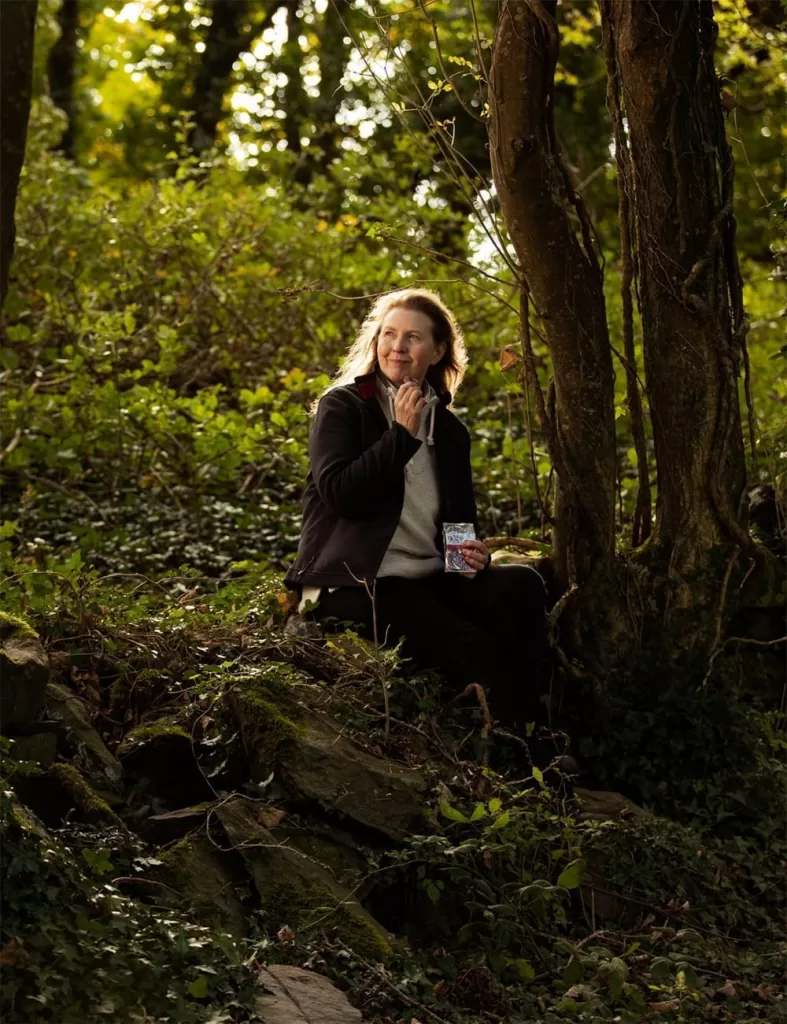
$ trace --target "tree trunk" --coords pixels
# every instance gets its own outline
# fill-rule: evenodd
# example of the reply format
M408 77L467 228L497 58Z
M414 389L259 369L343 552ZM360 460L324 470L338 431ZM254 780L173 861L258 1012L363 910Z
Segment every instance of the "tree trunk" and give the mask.
M37 0L1 0L0 5L0 123L2 127L0 142L0 310L4 302L8 287L10 265L13 255L15 236L15 208L19 180L23 164L32 93L32 79Z
M57 15L60 36L52 47L48 60L48 78L50 95L55 105L65 113L68 119L68 124L59 143L56 148L70 159L74 159L75 126L74 89L75 85L78 49L77 45L79 25L79 0L63 0Z
M558 45L555 0L503 0L500 13L489 83L491 161L496 189L524 283L521 316L529 388L533 389L558 480L553 533L556 575L562 586L611 575L615 554L615 449L613 373L600 269L589 222L579 196L572 190L555 141L552 100ZM526 295L531 295L549 348L555 383L545 401L539 387L530 348ZM568 212L578 215L582 238L576 235Z
M242 53L248 50L256 39L270 23L281 2L268 2L260 16L257 5L245 0L212 0L211 20L193 87L192 102L194 125L189 134L188 144L192 153L199 156L213 148L216 139L217 127L223 113L224 100L230 85L230 78L233 66Z
M285 113L285 134L288 151L298 158L302 153L301 137L309 105L308 98L304 88L302 76L303 51L300 44L301 20L297 17L300 3L295 1L287 7L287 39L282 51L281 60L284 71L287 77L287 83L283 91L283 106ZM295 169L294 180L304 185L309 179L308 160L301 159Z
M670 576L677 585L676 607L694 603L711 581L708 571L713 550L732 541L750 547L745 518L746 475L738 391L739 366L744 355L746 325L742 302L742 284L736 256L732 158L726 141L719 86L713 63L715 27L711 0L654 3L650 0L600 0L603 25L616 62L622 110L627 123L630 194L636 221L637 264L647 393L650 405L658 478L658 496L653 544L669 563Z
M349 0L337 0L328 4L323 16L319 45L320 95L313 105L314 134L310 148L315 147L319 152L313 159L313 164L325 173L337 153L339 128L335 122L344 94L341 84L348 58L348 48L344 41L346 34L344 22L350 13L351 7Z

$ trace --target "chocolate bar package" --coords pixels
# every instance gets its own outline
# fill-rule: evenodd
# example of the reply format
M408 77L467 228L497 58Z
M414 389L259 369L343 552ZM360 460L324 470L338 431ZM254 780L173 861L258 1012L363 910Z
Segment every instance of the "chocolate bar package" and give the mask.
M473 572L472 567L466 562L461 547L464 542L475 539L475 531L473 525L469 523L443 523L443 534L445 558L445 572Z

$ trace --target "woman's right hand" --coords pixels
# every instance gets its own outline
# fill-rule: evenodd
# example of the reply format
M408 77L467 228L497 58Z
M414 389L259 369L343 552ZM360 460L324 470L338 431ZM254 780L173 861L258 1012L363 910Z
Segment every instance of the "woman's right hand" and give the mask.
M426 404L426 400L418 382L408 378L400 386L394 400L394 411L395 421L407 429L413 437L417 437L420 428L422 411Z

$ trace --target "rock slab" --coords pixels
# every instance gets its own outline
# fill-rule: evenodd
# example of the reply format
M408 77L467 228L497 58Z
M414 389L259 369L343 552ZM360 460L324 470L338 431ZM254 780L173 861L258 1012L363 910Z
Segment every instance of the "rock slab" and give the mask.
M262 969L258 977L258 984L267 990L257 998L257 1010L265 1024L362 1024L362 1016L359 1010L351 1006L346 996L327 979L320 975L304 969L287 965L272 965Z
M388 933L354 897L353 892L342 884L343 866L351 873L358 871L357 856L350 851L341 852L337 844L311 836L312 846L305 846L277 829L268 829L259 822L259 807L250 799L236 797L218 805L214 811L234 848L242 854L261 899L263 909L273 930L283 926L308 929L314 920L322 921L327 928L336 927L340 936L357 951L377 960L385 960L391 953Z
M27 730L36 719L43 705L50 674L50 667L47 655L36 633L21 620L0 612L0 726L4 734Z
M97 730L93 727L88 704L67 687L51 682L46 688L46 709L49 716L67 729L72 762L83 772L92 785L100 789L115 790L120 787L121 767L119 762L108 750Z
M290 791L333 808L359 823L397 840L423 828L426 781L420 773L367 753L343 734L340 725L318 715L308 715L296 739L282 755L279 770L280 779Z

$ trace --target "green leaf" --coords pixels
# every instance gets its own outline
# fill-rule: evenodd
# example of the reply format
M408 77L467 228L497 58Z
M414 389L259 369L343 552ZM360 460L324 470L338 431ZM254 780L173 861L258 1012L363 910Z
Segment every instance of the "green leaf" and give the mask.
M486 816L486 811L482 803L478 803L475 807L471 816L469 820L472 822L479 820Z
M72 554L67 561L64 568L67 572L79 570L85 564L81 554L81 550L77 549Z
M533 980L535 976L535 971L530 962L522 958L517 958L511 962L523 980L528 982Z
M534 766L532 768L532 775L534 779L538 782L540 786L544 787L543 773L538 767Z
M678 988L699 989L699 979L697 973L691 965L685 962L681 962L678 966L676 978Z
M506 811L499 815L490 827L492 829L502 829L509 823L510 819L510 813Z
M436 903L440 897L440 890L433 882L429 882L426 888L427 894L431 901Z
M671 976L674 968L673 962L667 958L661 957L653 961L649 968L651 975L656 979L662 981Z
M562 981L568 988L581 980L584 974L584 970L581 962L575 959L570 962L563 971Z
M203 999L207 997L208 993L208 979L203 975L201 975L188 985L188 991L194 998Z
M2 347L0 350L0 364L5 368L13 370L17 368L19 364L19 357L16 351L7 347Z
M441 814L446 818L450 820L465 823L469 820L462 812L457 809L452 807L446 803L441 803L440 808Z
M609 995L613 1002L617 1001L620 997L624 982L628 979L629 971L628 965L624 961L618 957L614 957L607 966Z
M0 526L0 538L6 538L14 536L18 532L19 528L17 521L5 520Z
M581 857L569 863L560 874L557 881L557 885L565 889L569 890L577 888L580 884L585 868L585 862Z
M489 811L492 815L496 815L500 812L502 805L502 800L498 798L494 798L489 801L488 805Z

